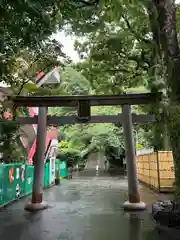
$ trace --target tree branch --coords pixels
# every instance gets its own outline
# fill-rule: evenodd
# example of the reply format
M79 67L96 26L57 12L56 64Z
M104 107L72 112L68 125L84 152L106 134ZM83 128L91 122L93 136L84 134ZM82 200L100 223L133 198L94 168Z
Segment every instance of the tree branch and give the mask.
M127 18L123 15L122 17L124 20L128 28L131 32L136 38L138 41L142 41L147 44L151 43L151 41L147 39L146 39L141 36L135 31L134 31L129 22Z
M24 80L20 87L18 92L17 92L16 96L19 96L21 93L25 84L26 84L30 81L29 80L25 80L25 82Z

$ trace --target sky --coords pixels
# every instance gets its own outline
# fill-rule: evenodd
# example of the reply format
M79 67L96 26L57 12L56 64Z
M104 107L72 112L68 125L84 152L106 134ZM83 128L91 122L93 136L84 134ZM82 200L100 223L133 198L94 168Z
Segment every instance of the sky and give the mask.
M67 37L66 34L63 32L59 32L53 35L53 37L63 45L63 49L64 53L65 53L75 62L79 61L79 57L77 52L74 49L74 45L73 47L74 42L76 39L75 37L68 35Z

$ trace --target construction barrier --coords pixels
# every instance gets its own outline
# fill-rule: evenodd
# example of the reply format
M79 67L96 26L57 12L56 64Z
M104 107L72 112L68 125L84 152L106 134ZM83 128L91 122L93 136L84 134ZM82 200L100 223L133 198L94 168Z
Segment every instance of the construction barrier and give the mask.
M170 192L174 191L174 187L173 187L175 179L174 172L174 166L172 152L170 151L158 151L160 152L155 152L139 155L136 157L136 161L138 180L152 188L157 190L159 192Z
M56 161L55 166L56 164L56 169L60 169L60 178L67 178L68 177L68 173L67 164L65 161Z
M29 194L32 192L33 176L34 172L34 168L35 167L26 165L20 164L1 164L0 167L0 206L5 205L11 202ZM49 163L46 163L44 168L44 187L46 187L50 184L49 173L50 169L49 167Z

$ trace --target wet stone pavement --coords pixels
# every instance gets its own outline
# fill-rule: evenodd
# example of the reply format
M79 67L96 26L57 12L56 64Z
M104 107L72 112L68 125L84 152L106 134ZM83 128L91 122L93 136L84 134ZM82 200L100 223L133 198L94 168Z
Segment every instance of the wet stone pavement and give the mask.
M141 199L150 205L147 211L138 213L125 213L122 208L122 204L127 198L127 179L123 177L96 176L94 172L90 173L81 173L80 176L76 176L71 180L63 180L61 186L55 186L49 189L45 190L44 199L49 202L50 208L40 212L32 214L23 210L27 198L15 203L0 211L0 240L87 240L146 240L156 240L161 239L157 232L155 231L152 223L150 214L151 210L151 204L158 199L167 198L167 196L159 196L141 185Z

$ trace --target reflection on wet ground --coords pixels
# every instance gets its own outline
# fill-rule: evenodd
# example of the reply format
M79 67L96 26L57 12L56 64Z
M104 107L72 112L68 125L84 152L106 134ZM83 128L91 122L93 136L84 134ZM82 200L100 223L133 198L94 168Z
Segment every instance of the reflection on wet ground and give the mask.
M101 240L145 240L156 240L160 239L159 235L154 229L151 221L150 214L151 208L150 204L158 199L167 198L167 196L156 194L144 187L140 187L141 191L142 200L149 204L148 210L140 213L126 213L121 209L122 204L127 198L127 179L124 177L119 177L97 176L94 171L90 173L83 173L71 180L63 180L61 186L55 186L45 191L44 199L48 201L50 205L50 209L34 214L29 213L22 210L27 199L24 199L6 208L0 212L0 239L4 240L8 239L19 240Z

